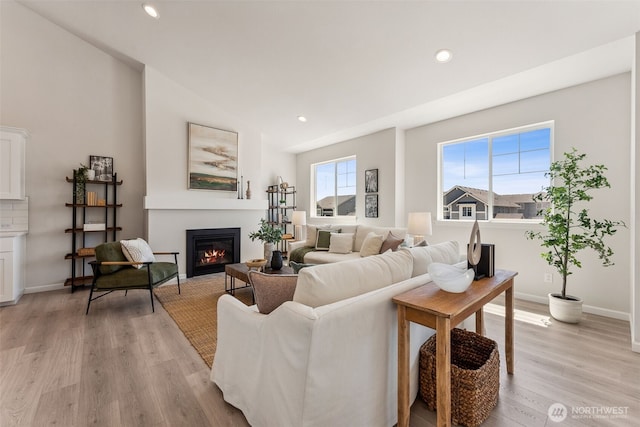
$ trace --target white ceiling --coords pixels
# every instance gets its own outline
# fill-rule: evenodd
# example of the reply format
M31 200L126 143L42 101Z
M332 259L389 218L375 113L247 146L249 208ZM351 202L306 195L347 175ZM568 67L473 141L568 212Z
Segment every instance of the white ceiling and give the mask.
M631 69L634 47L633 35L640 30L640 1L411 1L149 1L159 9L160 20L152 19L142 11L142 1L75 0L71 1L18 0L23 5L108 52L133 64L146 64L261 131L265 140L295 153L392 126L411 127ZM437 65L432 57L440 47L453 50L453 61ZM297 115L307 116L308 123L298 122Z

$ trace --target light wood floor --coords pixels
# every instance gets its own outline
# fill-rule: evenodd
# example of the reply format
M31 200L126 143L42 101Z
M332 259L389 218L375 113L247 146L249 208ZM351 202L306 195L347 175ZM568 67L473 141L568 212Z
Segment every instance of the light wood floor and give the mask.
M148 292L115 293L94 302L88 316L84 315L88 291L61 290L24 296L17 305L0 308L0 423L1 427L54 425L63 426L247 426L242 413L224 402L220 390L209 381L209 370L158 302L152 315ZM630 352L628 323L587 314L579 325L569 325L554 321L546 328L518 321L515 328L515 375L508 376L503 365L501 369L501 386L499 403L484 426L640 426L640 354ZM547 415L548 407L555 402L564 404L570 410L606 410L612 406L626 411L624 418L568 418L562 423L552 422ZM418 398L411 409L411 426L435 426L435 415ZM499 315L485 314L487 335L497 340L503 356L503 320ZM515 308L545 315L546 306L518 301Z

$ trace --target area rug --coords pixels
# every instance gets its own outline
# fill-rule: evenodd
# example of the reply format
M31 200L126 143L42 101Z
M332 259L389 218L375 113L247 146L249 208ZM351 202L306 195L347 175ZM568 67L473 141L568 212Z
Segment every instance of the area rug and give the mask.
M208 366L212 367L217 341L217 299L224 294L224 274L210 275L193 278L181 283L181 295L177 291L177 285L168 285L157 288L153 291L161 304ZM236 291L236 297L246 304L251 304L251 293L249 289Z

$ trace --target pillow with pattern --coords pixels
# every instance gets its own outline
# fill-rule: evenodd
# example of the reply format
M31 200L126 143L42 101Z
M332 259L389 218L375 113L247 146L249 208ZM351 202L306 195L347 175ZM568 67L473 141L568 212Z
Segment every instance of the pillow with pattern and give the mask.
M156 261L152 250L148 244L144 239L138 238L137 239L127 240L121 240L122 251L129 262L154 262ZM138 265L134 265L135 268L143 268L142 264Z

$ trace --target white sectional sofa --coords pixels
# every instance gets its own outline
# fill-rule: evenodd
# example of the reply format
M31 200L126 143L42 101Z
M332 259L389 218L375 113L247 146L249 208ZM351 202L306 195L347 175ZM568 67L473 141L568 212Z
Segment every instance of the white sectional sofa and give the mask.
M285 302L268 315L259 313L256 306L247 306L230 295L224 295L218 299L218 319L217 348L210 378L222 390L225 400L242 411L252 426L297 427L324 426L393 426L397 420L397 311L391 297L428 282L427 265L431 262L457 263L461 259L456 241L408 249L348 261L314 266L300 270L293 300ZM418 388L418 367L419 347L435 331L412 323L410 357L411 375L410 400L415 400Z
M316 250L305 254L303 260L297 261L312 264L322 264L361 258L360 251L367 235L372 232L381 235L386 239L390 233L397 238L404 240L406 235L406 228L388 227L377 227L357 224L337 225L306 225L306 240L298 241L289 243L289 255L293 250L304 247L315 247L317 242L316 238L318 230L327 230L341 233L342 234L352 234L352 240L351 251L347 253L343 251L336 253L329 250Z

